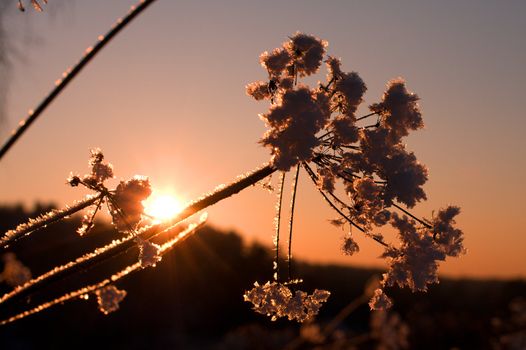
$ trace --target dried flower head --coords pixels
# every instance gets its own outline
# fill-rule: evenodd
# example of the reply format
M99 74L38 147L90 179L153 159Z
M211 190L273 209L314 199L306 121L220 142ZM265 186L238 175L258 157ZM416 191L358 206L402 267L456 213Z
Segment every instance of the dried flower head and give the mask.
M418 103L419 97L415 94L408 91L405 85L405 81L401 78L397 78L388 82L387 91L383 94L381 103L375 103L370 106L371 111L375 112L382 116L382 125L389 130L390 134L397 140L409 134L409 130L417 130L424 126L420 109Z
M311 295L299 290L294 293L285 285L275 281L268 282L262 286L255 282L252 290L245 292L244 300L253 304L253 309L257 312L271 317L273 321L280 317L286 317L290 320L294 320L301 322L311 318L317 314L322 303L326 301L330 295L328 291L316 289Z
M384 310L389 309L392 305L392 300L384 293L382 289L379 288L374 291L374 294L371 299L369 303L370 308L373 310Z
M161 261L162 257L160 254L161 247L158 245L150 242L141 238L137 238L137 242L139 247L139 261L144 269L145 268L150 266L155 267L157 262Z
M119 303L123 300L127 293L126 291L117 289L114 285L108 285L99 289L94 292L97 297L99 308L100 311L107 315L108 314L119 309Z
M112 219L115 226L119 231L124 232L133 231L141 220L144 209L142 202L149 197L152 191L148 177L136 176L127 181L121 181L117 187L110 203Z

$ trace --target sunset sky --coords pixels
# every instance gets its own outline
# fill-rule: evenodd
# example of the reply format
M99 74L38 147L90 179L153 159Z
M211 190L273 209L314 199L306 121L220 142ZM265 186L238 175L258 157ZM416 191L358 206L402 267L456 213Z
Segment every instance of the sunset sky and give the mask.
M328 40L328 54L342 58L344 70L358 72L369 88L360 114L364 113L368 104L379 101L388 80L401 76L407 80L408 87L420 96L426 128L410 135L406 144L429 169L428 201L417 206L412 212L425 217L451 203L463 208L457 223L465 232L468 255L442 263L441 274L458 277L526 277L526 113L523 104L526 75L526 1L244 1L180 1L158 0L110 43L37 121L0 163L0 205L40 201L66 204L83 197L86 191L64 185L69 172L86 173L90 147L100 147L116 170L115 184L136 174L149 176L154 187L177 195L186 202L269 161L269 152L257 143L266 128L257 115L268 110L268 102L257 102L245 95L245 84L268 77L258 61L259 53L277 47L297 30ZM50 90L63 71L76 62L85 50L136 2L129 0L100 0L80 1L50 0L43 13L16 11L16 0L4 16L4 27L15 50L8 83L7 118L0 126L2 141L17 124ZM359 236L360 253L349 258L339 253L343 231L328 224L335 216L303 172L300 179L293 246L294 256L317 262L333 262L367 266L382 266L380 246ZM272 242L275 195L256 185L208 210L211 224L241 232L248 241ZM289 193L284 200L288 209Z

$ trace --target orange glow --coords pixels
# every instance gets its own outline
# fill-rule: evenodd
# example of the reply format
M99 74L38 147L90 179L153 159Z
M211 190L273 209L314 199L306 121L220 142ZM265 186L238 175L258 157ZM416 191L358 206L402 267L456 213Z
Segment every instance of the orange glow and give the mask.
M154 220L159 222L170 219L177 215L183 208L183 205L180 199L176 196L168 191L159 191L154 189L151 196L147 200L143 202L145 209L145 213L153 218Z

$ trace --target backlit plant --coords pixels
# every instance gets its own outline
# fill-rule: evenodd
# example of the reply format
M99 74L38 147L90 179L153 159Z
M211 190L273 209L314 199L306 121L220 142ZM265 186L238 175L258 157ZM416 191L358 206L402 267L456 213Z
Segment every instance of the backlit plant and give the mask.
M454 227L459 208L452 205L439 210L430 219L418 218L407 210L427 198L423 188L428 176L427 169L404 144L404 137L424 126L418 96L409 90L402 78L390 80L379 102L370 104L368 113L359 117L358 111L367 88L357 72L344 72L340 59L325 54L329 43L298 31L274 51L262 53L259 60L268 73L268 79L246 85L247 94L258 100L270 102L269 110L259 115L268 128L259 143L270 150L270 162L251 172L240 176L228 185L222 185L192 202L171 220L159 223L151 222L145 214L142 203L151 193L149 179L137 176L121 183L114 189L108 188L104 182L114 176L113 166L105 162L102 150L91 150L90 172L84 176L72 174L66 182L73 187L84 186L94 193L69 207L48 213L18 226L0 236L0 247L5 248L43 227L86 209L78 233L85 236L92 228L97 214L106 207L119 236L111 243L36 277L13 256L13 276L19 276L13 290L0 298L0 304L29 294L51 281L66 277L113 257L135 245L140 249L137 262L97 283L87 285L4 320L3 325L63 302L93 293L96 297L101 311L107 313L114 311L127 292L116 289L114 283L133 272L156 265L164 254L203 225L204 217L195 224L182 225L183 220L279 172L277 213L276 217L274 275L272 280L264 283L255 282L253 289L245 292L244 299L252 304L255 311L270 316L273 320L282 317L301 322L313 318L330 295L328 291L316 289L310 294L296 287L303 281L293 274L291 250L295 200L301 168L338 217L331 222L348 230L342 245L343 254L352 255L360 251L354 235L363 234L383 246L388 268L369 303L371 309L383 309L392 306L392 300L386 295L385 288L395 286L408 287L413 291L426 291L429 285L438 282L438 264L449 256L457 257L464 252L462 231ZM28 119L0 151L0 159L49 103L112 36L152 1L142 1L106 36L101 39L66 77ZM280 227L285 176L288 171L293 171L293 185L288 234L287 271L283 272L279 265L281 232ZM302 83L302 79L317 74L324 64L327 72L324 82L311 87ZM378 229L390 224L397 232L398 242L388 243ZM163 243L151 242L162 233L167 234ZM38 1L31 1L34 7L41 10Z

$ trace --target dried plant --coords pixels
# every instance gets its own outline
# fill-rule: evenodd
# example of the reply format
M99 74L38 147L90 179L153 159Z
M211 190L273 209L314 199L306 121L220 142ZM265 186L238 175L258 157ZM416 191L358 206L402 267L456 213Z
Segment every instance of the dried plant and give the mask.
M121 182L112 190L104 182L114 176L113 166L105 161L101 149L92 150L89 163L91 172L85 175L71 174L66 182L73 187L83 186L91 190L92 194L69 207L51 212L22 224L0 236L0 247L6 248L43 227L86 209L78 234L85 235L92 229L96 215L106 208L119 235L113 242L39 276L22 282L0 299L0 305L28 294L52 281L77 273L134 246L140 247L137 262L114 275L95 284L90 284L7 319L2 324L8 323L71 299L91 293L96 294L100 310L105 313L114 311L126 294L115 287L113 283L135 271L156 265L163 255L204 223L203 219L175 234L184 219L265 179L277 171L281 172L276 215L274 279L262 284L256 282L252 290L245 292L244 299L252 303L255 311L275 318L284 317L301 322L312 319L330 295L329 291L315 289L311 294L297 289L302 280L294 276L291 251L296 196L301 167L338 218L331 221L349 232L344 238L342 251L350 256L360 251L353 235L358 231L383 246L389 267L375 291L366 294L371 298L369 305L374 309L388 308L393 302L385 293L385 288L396 285L418 291L427 291L428 285L438 282L438 264L449 256L455 257L465 252L462 231L456 228L454 219L461 212L458 207L448 206L429 219L419 218L407 211L419 202L427 199L423 188L428 176L428 170L404 144L404 136L424 126L417 95L408 89L404 80L399 78L389 81L380 101L369 106L370 113L361 116L357 114L367 88L357 72L345 72L339 59L326 55L328 43L313 36L297 32L274 51L262 53L259 60L268 73L268 79L246 85L247 94L257 100L268 100L270 104L268 111L259 115L268 128L259 143L270 150L271 160L260 168L241 176L228 185L222 185L191 203L172 220L158 224L147 221L142 203L151 193L149 180L145 177L137 177ZM84 58L58 82L55 89L19 128L0 151L0 159L65 86L124 25L154 1L142 1L93 48L88 49ZM294 171L288 228L287 274L283 273L279 265L280 252L279 245L285 175L290 170ZM318 73L324 62L327 70L326 81L313 88L303 84L301 79ZM377 229L389 224L398 231L398 244L387 243ZM169 240L160 245L150 240L163 232L168 232ZM40 8L39 2L33 1L34 8Z

